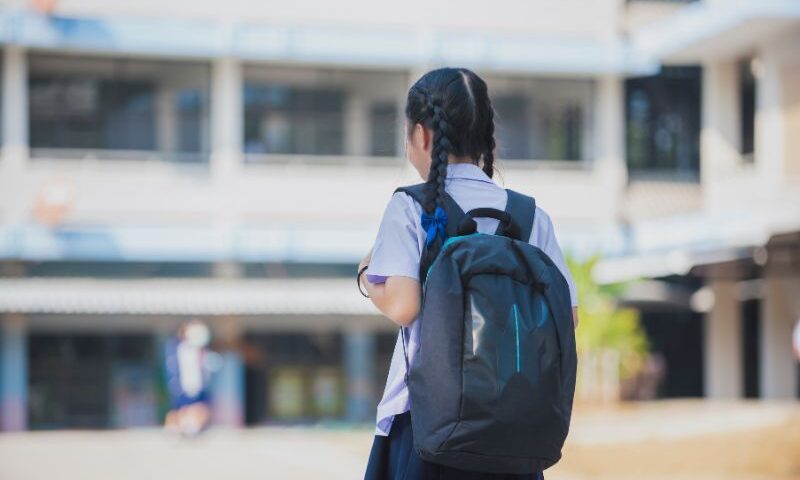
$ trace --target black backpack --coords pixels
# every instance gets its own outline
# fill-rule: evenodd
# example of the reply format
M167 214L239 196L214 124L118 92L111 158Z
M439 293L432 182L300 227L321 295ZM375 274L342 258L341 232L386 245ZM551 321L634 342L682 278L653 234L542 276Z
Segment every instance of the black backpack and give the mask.
M420 264L422 291L419 349L409 367L404 327L401 331L406 361L414 449L424 460L456 468L493 473L527 474L546 469L558 461L569 429L575 385L577 361L571 304L567 282L553 261L539 248L528 243L535 214L535 199L508 189L507 209L476 208L465 214L449 194L444 197L444 209L448 217L446 242L439 235L423 252ZM474 217L498 218L499 226L494 235L477 233ZM425 183L396 189L405 192L423 206Z

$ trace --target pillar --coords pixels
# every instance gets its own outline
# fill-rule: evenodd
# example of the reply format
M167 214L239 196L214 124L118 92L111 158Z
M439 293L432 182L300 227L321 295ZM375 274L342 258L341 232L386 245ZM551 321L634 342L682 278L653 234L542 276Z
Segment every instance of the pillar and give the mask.
M3 163L8 167L18 167L24 165L29 155L28 112L28 76L27 53L23 48L13 45L6 45L3 50L2 89L2 127Z
M28 370L27 335L25 316L10 314L0 316L0 431L21 431L27 429Z
M766 275L764 279L764 290L761 305L761 319L760 352L761 358L760 365L761 397L768 399L788 399L797 397L798 387L797 365L793 355L791 341L794 324L800 316L800 276L788 276Z
M345 333L344 340L344 356L346 383L346 420L357 422L367 421L373 418L375 414L374 380L375 376L375 337L373 333L365 330L353 330Z
M701 153L701 180L705 186L737 168L741 161L739 147L741 142L740 123L739 71L737 62L711 62L703 65L702 104L702 124L700 141ZM705 187L704 192L709 195L709 189Z
M625 156L624 138L625 134L624 91L624 78L614 75L605 75L597 78L594 105L593 135L594 139L594 171L604 185L607 192L609 204L604 210L610 216L609 221L619 220L623 211L624 195L627 182L627 170Z
M705 315L704 350L704 389L706 397L718 399L723 398L740 398L743 393L743 382L742 321L741 304L738 298L736 281L712 279L710 285L714 299L713 308Z
M408 93L407 89L403 89L398 94L395 101L396 101L398 116L398 134L396 138L396 156L400 158L405 158L405 144L407 136L407 133L404 128L405 110ZM404 160L403 164L410 163L405 161Z
M158 87L156 98L156 109L157 117L156 119L157 149L167 160L175 160L171 157L178 151L179 144L178 139L179 132L178 115L176 105L175 91L173 87L162 82Z
M235 173L242 163L243 155L243 126L244 120L243 107L243 80L241 63L238 59L230 58L220 58L213 61L212 68L211 95L211 162L212 174L216 179L225 178Z
M212 385L212 416L214 425L225 427L240 427L244 425L245 405L245 366L243 356L240 349L242 333L237 318L227 317L217 317L215 327L216 344L220 346L218 352L221 356L221 368L215 373Z
M212 221L217 232L232 232L240 223L238 209L233 205L236 189L235 180L240 172L244 158L243 152L244 130L243 79L241 61L233 58L219 58L212 61L210 116L211 131L210 154L211 191L213 206Z
M345 137L344 154L354 156L366 156L369 152L370 135L369 114L369 102L356 91L351 91L347 98L345 106Z
M767 45L758 52L758 63L759 67L756 74L756 101L754 154L757 174L760 182L759 195L774 196L780 195L785 173L785 163L784 108L782 96L782 81L781 64L779 53L775 47Z

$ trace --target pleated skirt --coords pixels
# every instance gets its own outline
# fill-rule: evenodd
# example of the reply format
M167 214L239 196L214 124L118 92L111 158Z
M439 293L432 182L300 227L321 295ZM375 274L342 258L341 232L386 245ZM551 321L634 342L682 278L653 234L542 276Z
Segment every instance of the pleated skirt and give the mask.
M394 416L389 436L375 435L369 458L364 480L544 480L542 472L522 475L510 474L496 474L463 470L431 463L420 458L413 448L412 430L409 412Z

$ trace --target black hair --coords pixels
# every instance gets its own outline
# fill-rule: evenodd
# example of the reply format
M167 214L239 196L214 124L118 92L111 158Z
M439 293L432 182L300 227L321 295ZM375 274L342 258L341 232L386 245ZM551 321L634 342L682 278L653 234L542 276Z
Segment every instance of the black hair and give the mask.
M409 88L405 111L408 122L408 136L418 122L434 132L431 167L427 180L424 210L430 214L438 207L443 207L445 181L449 154L459 157L468 155L477 166L482 161L482 169L491 178L494 172L494 113L485 81L468 68L439 68L425 74Z

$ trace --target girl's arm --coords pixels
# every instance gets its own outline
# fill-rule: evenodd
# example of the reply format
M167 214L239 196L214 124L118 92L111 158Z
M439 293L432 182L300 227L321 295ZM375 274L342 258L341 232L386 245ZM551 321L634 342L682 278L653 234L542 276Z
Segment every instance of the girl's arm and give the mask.
M375 306L392 321L401 326L407 326L418 316L421 302L420 282L413 278L402 276L389 276L384 283L373 284L366 279L366 275L362 273L360 282ZM578 306L573 306L572 311L574 329L579 325ZM372 251L370 251L359 264L358 270L367 265L371 258Z
M408 326L418 316L421 300L421 289L420 282L414 278L402 276L389 276L384 283L373 284L366 279L366 274L362 274L360 280L362 286L369 296L374 305L387 317L400 326ZM370 261L371 251L359 265L359 271Z
M410 277L398 276L389 276L384 283L373 284L366 279L366 275L361 275L361 285L367 293L375 306L392 321L401 326L407 326L418 316L421 300L419 281ZM578 306L572 308L574 328L579 325ZM366 263L362 262L359 266L359 271Z

